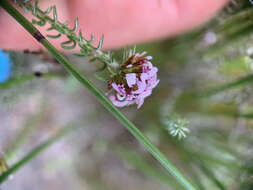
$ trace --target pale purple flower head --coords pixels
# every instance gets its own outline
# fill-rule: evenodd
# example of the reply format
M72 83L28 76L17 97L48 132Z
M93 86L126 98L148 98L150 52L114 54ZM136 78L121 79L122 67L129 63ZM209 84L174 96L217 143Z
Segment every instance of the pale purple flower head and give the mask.
M115 91L109 97L113 104L118 107L122 107L133 104L137 104L137 108L140 108L144 102L144 99L152 94L153 87L156 87L159 82L157 75L158 69L152 65L153 64L149 61L153 58L150 56L143 57L146 53L144 52L140 54L138 53L128 58L128 60L120 67L120 71L118 75L112 77L108 84L108 90L112 89Z

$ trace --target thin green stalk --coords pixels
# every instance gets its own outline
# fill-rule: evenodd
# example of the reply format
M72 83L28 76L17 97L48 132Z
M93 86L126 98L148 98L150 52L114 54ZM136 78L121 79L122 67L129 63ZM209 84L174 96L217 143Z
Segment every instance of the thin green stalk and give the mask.
M19 131L18 130L18 134L13 142L8 146L6 155L5 156L7 160L11 159L19 150L20 152L20 147L27 141L29 136L35 131L36 127L34 127L39 121L39 116L41 116L41 112L38 114L36 114L31 116L26 120L23 128Z
M150 176L164 184L168 185L174 189L180 189L179 185L169 176L159 169L156 168L152 166L153 165L149 162L144 160L133 151L123 146L117 145L115 146L114 144L113 148L114 152L121 158L129 163L146 174Z
M240 44L243 42L242 38L245 38L246 34L250 34L252 31L252 23L253 25L252 19L253 15L252 12L252 8L249 8L232 16L223 23L214 28L214 32L219 35L219 41L213 45L208 48L208 51L205 50L205 54L209 56L213 56L218 57L216 56L221 55L221 51L222 53L225 47L233 45L238 47L238 44Z
M234 28L241 28L240 27L240 26L238 27L238 24L241 24L246 21L250 21L253 16L252 9L253 8L248 8L232 16L226 20L225 21L222 25L219 25L219 26L215 28L215 32L218 33L224 32L225 34L227 31L228 30L234 30Z
M197 172L193 165L192 164L188 170L186 170L190 176L192 176L193 181L199 189L200 190L206 190L206 189L203 184L203 182L201 178L203 176L199 175L198 170ZM189 161L188 159L188 162L184 162L184 163L188 163Z
M125 117L107 98L104 94L100 91L87 79L78 72L69 62L63 55L61 55L57 49L51 45L51 43L43 37L35 27L21 14L10 4L5 0L0 0L0 4L4 10L5 10L19 23L33 36L57 59L59 63L63 65L65 69L77 79L81 83L92 92L95 97L125 126L135 137L136 139L140 141L153 156L173 175L186 189L190 190L194 190L196 189L193 185L174 165L167 159L165 155L160 152L158 148L153 145L148 138L143 135L140 130L136 128L134 124Z
M4 89L18 85L23 83L37 79L38 79L38 77L37 77L33 74L27 74L29 75L25 75L14 78L12 78L9 80L3 83L0 83L0 89ZM62 76L60 74L52 73L51 73L42 74L44 75L39 78L53 78L55 77Z
M209 179L221 190L225 190L227 189L223 183L216 177L214 172L210 169L207 167L206 167L205 163L200 162L199 164L200 168L202 171L208 178Z
M253 81L253 74L250 74L250 75L240 78L232 82L225 84L213 89L207 91L200 94L199 96L202 97L206 97L211 96L217 93L222 92L229 89L237 87L241 85L246 85L244 84L252 83Z
M62 129L55 135L50 138L43 143L34 148L31 152L29 152L26 156L16 163L0 176L0 184L4 182L8 177L14 173L30 161L36 156L40 153L45 150L54 143L56 142L62 137L68 134L76 128L72 126L70 126Z

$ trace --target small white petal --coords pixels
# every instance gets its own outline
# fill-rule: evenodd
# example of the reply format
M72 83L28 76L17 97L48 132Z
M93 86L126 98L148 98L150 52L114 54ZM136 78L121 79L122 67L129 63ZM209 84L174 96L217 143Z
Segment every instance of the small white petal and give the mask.
M151 60L152 58L152 56L147 56L146 58L147 60Z

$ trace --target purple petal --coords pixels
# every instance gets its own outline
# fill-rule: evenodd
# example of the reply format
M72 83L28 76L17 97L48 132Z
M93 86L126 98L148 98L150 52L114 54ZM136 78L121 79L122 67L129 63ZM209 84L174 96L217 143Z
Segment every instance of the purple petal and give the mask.
M138 109L143 105L144 101L144 100L145 99L141 98L136 100L137 108Z
M147 89L152 89L156 87L158 84L159 82L160 81L155 78L157 77L151 77L147 82Z
M153 68L153 66L151 62L149 61L147 61L147 62L143 64L143 72L145 73L149 72L149 70Z
M148 78L148 74L144 73L142 73L140 77L142 82L145 82Z
M117 84L116 83L112 83L112 86L115 91L120 92L120 90Z
M109 98L114 105L118 107L123 107L129 104L129 102L127 101L118 101L116 97L114 96L116 95L111 95Z
M149 70L147 74L150 76L152 76L157 75L158 69L156 67L152 67L150 71Z
M145 90L146 86L147 86L145 82L139 81L137 81L137 83L138 89L135 91L132 92L135 94L140 94Z
M151 62L149 61L147 61L147 67L152 68L153 66Z
M147 56L146 59L148 60L152 60L152 56Z
M156 82L152 84L152 88L155 88L157 86L160 81L161 80L157 80Z
M126 77L127 83L130 88L134 85L136 84L136 74L134 73L128 73L130 74L126 74Z
M142 57L148 52L143 51L145 52L139 53L137 53L136 52L135 57Z
M145 91L141 94L140 95L143 99L151 95L152 93L152 89L149 89Z
M117 85L116 83L112 83L112 86L115 91L123 95L126 93L125 90L124 86L119 84Z

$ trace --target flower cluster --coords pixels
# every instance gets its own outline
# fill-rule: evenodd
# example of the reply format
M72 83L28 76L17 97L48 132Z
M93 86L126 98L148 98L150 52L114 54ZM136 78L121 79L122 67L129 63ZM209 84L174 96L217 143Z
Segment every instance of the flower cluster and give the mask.
M129 57L125 63L121 66L117 75L111 77L108 84L108 90L114 89L114 93L108 97L116 107L122 107L136 103L138 108L142 106L145 98L151 95L154 87L156 87L159 82L157 79L157 75L158 69L152 65L153 64L149 61L153 58L150 56L145 56L146 52L140 53L142 54L137 53Z

